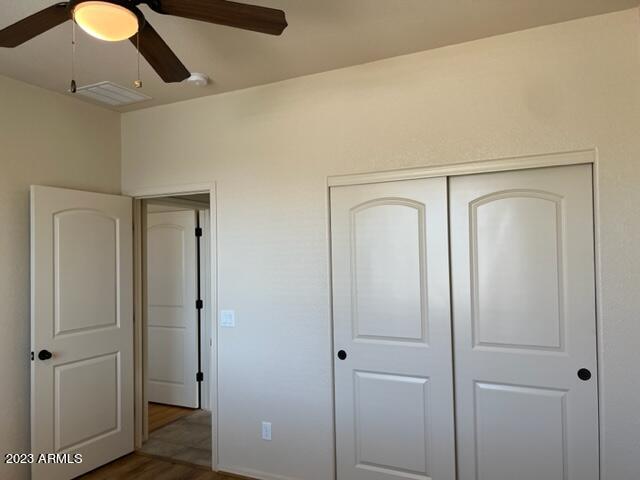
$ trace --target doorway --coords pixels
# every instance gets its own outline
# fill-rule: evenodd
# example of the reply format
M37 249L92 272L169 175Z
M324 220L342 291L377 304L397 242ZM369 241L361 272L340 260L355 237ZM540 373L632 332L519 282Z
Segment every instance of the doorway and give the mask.
M211 394L213 330L212 325L210 227L211 198L209 193L149 198L141 202L141 241L143 266L142 285L145 324L142 329L143 360L144 423L147 429L138 452L169 460L192 464L211 469L213 464Z

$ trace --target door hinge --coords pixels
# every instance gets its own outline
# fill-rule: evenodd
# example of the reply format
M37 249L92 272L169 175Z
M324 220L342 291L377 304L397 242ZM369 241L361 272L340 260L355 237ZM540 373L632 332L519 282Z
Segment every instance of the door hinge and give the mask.
M203 382L204 378L203 372L197 372L196 377L196 381L199 382Z
M200 300L196 300L196 309L201 310L199 309L203 309L203 300L199 299Z
M203 233L202 229L201 227L197 227L195 230L195 233L196 237L202 237Z

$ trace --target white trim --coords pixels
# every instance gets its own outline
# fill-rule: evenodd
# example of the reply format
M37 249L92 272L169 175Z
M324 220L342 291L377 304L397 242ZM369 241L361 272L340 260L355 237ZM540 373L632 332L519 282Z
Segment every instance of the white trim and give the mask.
M210 238L211 234L210 223L210 206L198 209L199 220L202 231L202 235L200 245L200 264L201 298L203 301L203 307L200 320L201 328L201 337L200 341L201 349L201 370L204 374L204 380L202 384L201 397L201 408L207 410L211 411L211 366L213 361L212 318L210 291L211 291L210 252Z
M209 248L210 270L209 284L211 327L212 350L210 360L210 409L212 413L212 470L217 471L219 459L219 444L218 440L219 424L219 414L218 407L219 403L218 374L218 319L217 315L218 309L218 254L219 250L218 237L218 202L216 185L212 184L210 191L210 203L208 224L209 226Z
M209 209L209 204L197 201L187 199L170 197L151 197L147 199L148 204L160 206L172 207L176 208L198 210Z
M240 467L227 466L219 465L218 472L223 474L225 473L233 475L238 475L243 477L247 477L260 480L301 480L301 479L279 475L266 473L261 471L249 469L244 468Z
M210 358L210 386L209 390L210 408L213 417L211 429L212 451L212 470L217 472L218 466L218 365L217 304L217 287L218 283L217 262L217 195L216 182L198 184L151 187L128 191L124 192L138 200L177 195L187 195L207 192L210 196L210 217L208 223L210 229L209 236L210 246L209 250L210 270L210 276L209 280L210 288L209 295L212 320L215 320L215 324L211 330L212 346L213 352ZM140 396L140 392L136 391L135 405L142 404L146 406L146 400L144 393ZM144 335L146 323L143 313L143 322L140 335ZM142 295L136 297L136 301L142 301L142 311L147 311L144 307L145 302L141 300ZM136 367L143 370L143 374L146 379L146 369L144 365ZM145 423L146 409L142 408L144 412L142 422ZM140 228L144 234L141 225L136 224L134 228ZM139 422L140 418L134 418L134 422ZM137 338L133 340L137 344Z
M602 275L601 234L600 221L601 217L600 204L600 190L599 151L596 149L594 153L595 160L592 167L593 197L594 246L595 266L594 278L596 299L596 329L597 349L598 407L599 445L600 479L605 479L605 464L604 457L605 453L604 436L605 419L604 414L605 410L604 406L605 402L604 387L604 358L605 348L603 338L604 303L602 297L603 286Z
M331 386L330 384L331 396L330 402L331 408L331 450L333 454L331 457L333 478L337 480L337 464L338 460L337 443L337 428L335 410L335 366L334 357L336 353L335 348L333 304L334 304L333 285L333 263L332 240L331 215L331 188L325 188L325 224L326 228L325 239L327 243L327 257L326 261L328 274L326 286L329 294L327 301L329 316L329 339L330 347L329 358L327 359L331 374Z
M592 163L596 162L596 150L592 149L580 150L556 153L521 156L489 160L453 164L429 166L394 170L331 176L327 178L328 186L332 187L386 182L448 176L454 176L493 172L518 170L535 168Z
M215 182L213 183L183 184L162 186L142 187L130 190L124 190L122 194L142 199L143 198L147 198L164 197L176 195L186 195L208 193L212 195L215 190Z
M143 260L142 247L144 237L143 233L146 229L146 216L142 214L145 207L143 200L132 198L134 229L133 253L134 291L134 412L134 449L140 449L148 437L148 412L145 397L144 379L146 375L143 370L145 365L143 360L145 356L143 338L143 326L147 324L144 319L144 310L142 306L146 304L143 279L145 275L145 264Z

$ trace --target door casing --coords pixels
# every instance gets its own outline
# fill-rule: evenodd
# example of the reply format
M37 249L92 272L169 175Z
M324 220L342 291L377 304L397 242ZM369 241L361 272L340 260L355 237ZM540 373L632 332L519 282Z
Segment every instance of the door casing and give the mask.
M147 319L146 264L144 256L146 237L144 233L146 229L145 201L149 199L158 199L164 197L205 193L210 195L209 217L204 223L208 230L207 234L202 237L209 242L209 278L203 281L203 288L209 290L202 295L209 303L210 321L217 319L217 281L216 186L215 182L210 183L169 186L131 191L123 193L133 197L134 227L134 372L134 397L135 447L140 448L149 435L148 426L148 404L144 386L147 378L146 353L146 335ZM217 329L212 325L211 331L212 345L209 351L209 363L208 394L209 406L212 413L212 470L217 471L218 466L217 433L218 411L217 378Z
M596 315L596 336L598 421L599 432L603 431L603 418L602 414L604 403L602 384L604 380L604 362L602 336L602 321L603 315L601 293L602 289L601 264L599 173L598 152L596 148L569 151L519 156L468 162L384 171L328 176L325 198L327 225L327 238L329 278L328 278L331 339L334 327L332 291L333 275L331 267L332 252L331 247L331 231L330 226L331 212L330 193L332 187L378 183L407 180L512 171L551 167L586 164L592 165L593 197L594 247ZM334 449L334 470L337 479L337 461L335 413L335 394L332 405ZM599 477L604 479L603 466L603 436L599 435L600 463ZM332 341L330 358L333 382L335 382L335 372L333 368L336 352Z

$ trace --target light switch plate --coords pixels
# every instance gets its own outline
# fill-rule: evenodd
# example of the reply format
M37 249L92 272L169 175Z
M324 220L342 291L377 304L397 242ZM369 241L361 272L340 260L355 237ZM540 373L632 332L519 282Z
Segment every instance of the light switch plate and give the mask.
M235 328L235 311L231 310L220 310L220 327L229 328Z
M272 429L272 425L271 422L267 422L263 421L262 424L261 434L261 438L264 440L269 441L273 438L271 433Z

